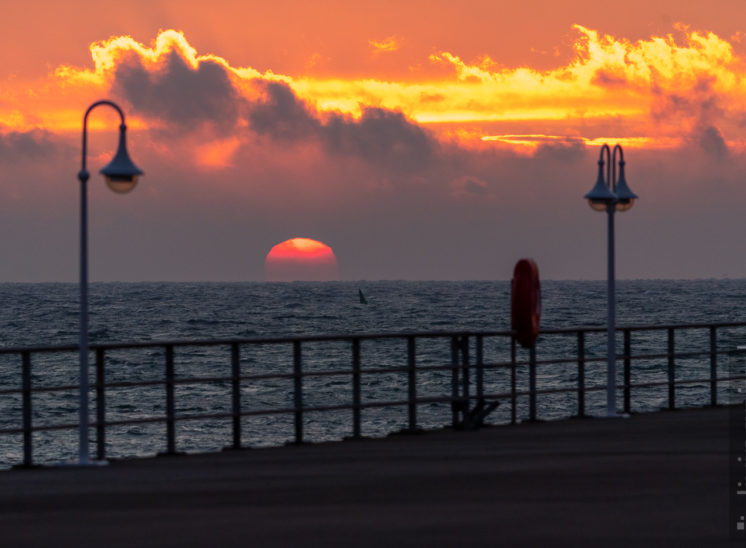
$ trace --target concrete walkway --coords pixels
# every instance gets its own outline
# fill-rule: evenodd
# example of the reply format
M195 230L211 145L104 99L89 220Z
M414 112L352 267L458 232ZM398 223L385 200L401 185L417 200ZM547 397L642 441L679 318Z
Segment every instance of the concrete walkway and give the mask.
M0 543L3 547L118 546L252 546L387 547L410 546L729 546L728 524L728 408L706 408L634 416L627 419L586 419L485 428L475 432L442 431L372 440L113 462L109 467L81 469L41 469L0 472Z

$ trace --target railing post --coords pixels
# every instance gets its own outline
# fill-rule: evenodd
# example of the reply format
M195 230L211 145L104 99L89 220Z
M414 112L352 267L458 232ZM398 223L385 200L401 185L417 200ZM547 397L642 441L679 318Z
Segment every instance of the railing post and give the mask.
M460 337L461 362L462 376L462 393L463 403L461 404L462 416L462 421L464 429L471 429L470 412L470 362L469 339L469 335L464 335Z
M710 381L711 403L712 407L717 405L717 328L713 326L709 327L710 335Z
M578 389L578 417L585 417L585 335L584 331L578 331L577 336L578 371L577 377Z
M231 344L232 400L232 448L237 450L241 448L241 414L240 369L240 346L237 342Z
M22 414L23 428L23 467L29 467L33 465L32 444L32 409L31 386L31 360L29 351L22 351L22 402L23 410Z
M536 353L536 346L533 342L529 350L529 417L530 421L536 421Z
M352 343L352 363L353 375L352 379L353 397L353 438L361 438L361 367L360 338L353 338Z
M174 350L173 345L169 344L165 346L166 384L166 413L167 447L166 455L174 455L176 452L175 435L175 402L174 393L175 389L174 376Z
M517 424L517 398L516 391L517 393L516 370L516 340L514 335L511 335L511 376L510 380L511 392L511 424Z
M105 351L101 348L96 348L96 360L95 364L96 370L96 431L97 459L101 461L105 460L106 456L106 413L105 390Z
M451 336L451 403L452 415L452 426L455 430L458 426L458 408L457 404L458 396L458 339L456 335Z
M293 344L294 383L294 397L295 437L295 443L300 445L303 441L303 406L302 383L302 369L301 342L296 340Z
M477 335L476 338L476 393L478 405L484 405L484 389L483 382L484 384L483 375L484 371L483 352L483 335Z
M670 411L675 409L675 360L674 355L675 351L674 332L674 328L668 328L668 346L668 403Z
M408 376L408 413L409 431L414 432L417 428L417 400L416 377L416 346L414 336L409 336L407 340L407 348L408 364L407 368Z
M623 371L624 378L623 399L624 413L628 415L631 411L631 333L629 329L624 329L623 333L624 335L624 373Z

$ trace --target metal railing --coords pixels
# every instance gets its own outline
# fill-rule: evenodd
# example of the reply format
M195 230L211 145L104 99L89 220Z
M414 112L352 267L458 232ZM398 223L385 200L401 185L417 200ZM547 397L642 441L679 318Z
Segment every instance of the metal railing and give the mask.
M499 422L540 419L539 404L548 416L589 416L588 399L605 390L605 356L593 352L605 348L605 327L542 330L536 347L522 360L511 331L409 333L97 344L90 347L95 354L95 383L91 386L96 420L89 425L95 432L97 459L107 459L107 428L154 423L165 424L165 455L178 453L176 423L198 420L225 420L230 422L229 448L243 448L243 420L253 416L286 415L292 417L292 443L306 442L306 418L313 413L349 411L349 435L357 439L366 434L363 411L378 408L402 408L405 412L404 432L422 429L421 409L439 405L449 409L451 427L467 429L479 427L500 404L510 405ZM616 358L623 363L617 388L623 393L622 404L625 413L680 406L678 389L688 386L695 389L694 395L687 393L688 405L718 405L728 382L746 379L742 366L725 368L718 358L727 355L729 360L742 354L737 343L746 340L746 322L731 323L620 327L616 332L624 349ZM20 359L20 387L0 387L0 399L21 396L19 417L4 417L0 436L22 436L22 466L34 466L34 433L78 429L78 422L35 422L34 394L74 393L79 389L73 377L67 384L47 385L34 380L34 362L44 362L47 355L75 355L77 345L0 349L0 357ZM162 389L162 413L144 416L107 419L107 396L116 389L143 389L147 387ZM118 368L116 380L107 380L107 357L120 351L132 352L140 349L163 355L162 377L129 380ZM177 413L177 387L212 384L226 387L230 404L208 412ZM178 374L176 356L196 361L192 355L199 346L222 352L230 365L230 375L207 376ZM286 404L247 408L245 391L254 384L271 381L287 382ZM305 382L312 378L337 380L336 392L345 392L350 399L320 404ZM375 397L369 379L400 377L402 397ZM259 367L268 354L254 351L259 348L281 351L290 368ZM633 405L635 394L663 388L664 392L642 407ZM306 349L319 346L325 349L315 366L305 366ZM551 397L573 394L575 402L550 403ZM255 365L248 365L241 352L251 349ZM551 348L556 355L539 359L544 348ZM633 335L643 351L633 355ZM687 335L677 351L676 333ZM363 352L365 346L381 344L377 351ZM212 352L206 361L220 356ZM418 381L428 379L427 387Z

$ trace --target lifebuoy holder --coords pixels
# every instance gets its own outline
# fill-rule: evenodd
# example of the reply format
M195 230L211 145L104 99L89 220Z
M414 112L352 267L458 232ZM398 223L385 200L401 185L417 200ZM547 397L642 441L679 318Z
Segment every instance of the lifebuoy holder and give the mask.
M538 337L541 313L541 292L538 267L532 259L520 259L515 266L511 286L511 327L515 334L516 340L525 348L530 348Z

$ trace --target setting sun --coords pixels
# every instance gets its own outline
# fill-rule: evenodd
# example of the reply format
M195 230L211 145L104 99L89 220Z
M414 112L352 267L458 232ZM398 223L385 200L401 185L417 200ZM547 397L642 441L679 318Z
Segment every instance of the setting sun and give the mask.
M335 281L339 279L337 260L331 248L325 244L316 240L305 238L293 238L273 246L265 260L265 277L267 281L278 282L303 281Z

